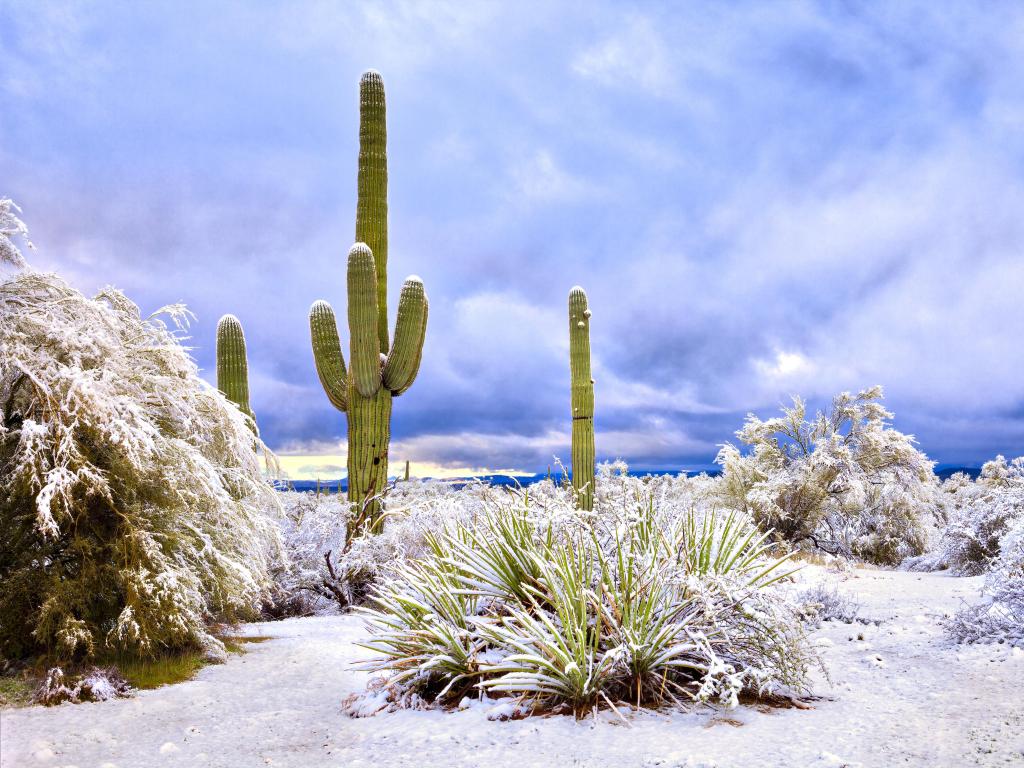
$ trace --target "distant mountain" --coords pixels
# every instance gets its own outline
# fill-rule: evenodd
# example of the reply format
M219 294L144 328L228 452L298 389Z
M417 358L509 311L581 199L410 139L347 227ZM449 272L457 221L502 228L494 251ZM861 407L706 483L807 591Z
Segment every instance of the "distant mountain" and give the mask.
M462 487L471 481L476 480L492 485L507 487L526 486L547 479L549 475L545 472L531 475L517 476L494 474L456 478L446 478L445 481L456 487ZM283 480L274 482L278 490L291 490L305 492L315 492L318 488L323 493L347 493L347 479L314 481L308 480ZM941 464L936 466L935 472L941 481L958 472L963 472L975 479L980 475L980 468ZM630 470L629 475L639 477L653 475L673 475L684 473L690 476L699 475L700 471L690 470ZM710 476L716 476L722 474L720 469L703 470ZM556 482L561 481L563 476L559 471L550 475Z
M940 464L935 466L935 473L941 480L945 480L957 472L962 472L968 475L973 479L977 479L980 475L981 470L980 467L970 467L951 465Z
M521 486L525 487L548 478L549 474L545 472L539 474L515 476L496 474L450 478L445 478L444 481L456 487L462 487L474 480L496 486L511 487ZM281 480L274 482L278 490L291 490L303 492L314 492L319 489L321 493L342 493L347 491L347 479L314 481L310 480ZM684 472L691 476L698 475L699 471L683 470L637 470L628 472L629 475L638 477L654 475L675 475ZM558 483L564 478L561 472L554 472L549 476ZM714 476L721 473L719 469L705 470L707 474Z

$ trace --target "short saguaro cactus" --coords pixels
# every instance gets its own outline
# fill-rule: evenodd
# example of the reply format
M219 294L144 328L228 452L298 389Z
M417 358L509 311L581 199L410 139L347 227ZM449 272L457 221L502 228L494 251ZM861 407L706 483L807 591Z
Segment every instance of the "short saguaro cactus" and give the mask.
M593 510L595 465L594 410L594 382L591 369L590 334L590 313L586 292L577 285L569 292L569 319L572 431L572 484L577 493L579 508L588 511Z
M246 344L242 326L234 315L226 314L219 320L217 328L216 356L217 366L217 387L227 398L237 405L239 409L251 419L255 431L255 416L250 406Z
M346 368L333 308L325 301L314 302L310 312L310 326L314 358L318 375L330 402L348 416L348 500L357 506L356 519L376 524L381 514L380 496L387 482L392 399L408 390L419 372L429 305L422 281L414 275L406 279L400 294L393 344L389 339L387 314L387 173L385 102L382 78L375 72L366 72L360 81L360 117L356 225L356 242L348 253L347 274L350 368Z

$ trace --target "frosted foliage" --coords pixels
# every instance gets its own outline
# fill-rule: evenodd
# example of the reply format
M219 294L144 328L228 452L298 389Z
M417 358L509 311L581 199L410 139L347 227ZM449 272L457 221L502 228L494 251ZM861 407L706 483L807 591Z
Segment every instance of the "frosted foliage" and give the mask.
M276 589L264 609L268 615L278 616L326 613L361 602L367 590L394 562L420 558L428 552L427 538L454 521L472 523L486 512L509 502L510 490L475 481L455 486L441 480L417 480L393 483L383 496L384 523L374 535L345 538L351 509L343 495L287 492L279 493L284 509L280 530L286 555L273 567ZM636 477L627 475L627 466L622 461L598 465L595 497L602 509L629 509L640 494L648 495L666 509L710 508L716 501L717 479L708 477L664 476ZM556 526L575 527L580 517L572 487L545 481L530 485L527 491L535 509L543 509Z
M1000 557L1004 550L1003 539L1024 517L1024 458L1018 458L1009 463L1002 455L985 463L977 482L962 473L955 474L942 484L940 499L947 524L934 551L907 563L908 567L919 570L951 569L956 575L972 576L984 573L999 565Z
M385 569L396 561L420 557L427 551L426 536L444 527L447 522L474 519L485 509L508 497L505 490L474 481L458 489L445 482L427 480L396 483L386 491L383 502L385 524L373 535L346 536L352 508L343 495L285 492L280 494L284 509L281 532L286 554L273 570L277 586L272 599L265 609L271 616L329 612L360 602L369 586L378 580Z
M981 603L963 609L953 617L948 626L953 636L961 642L1006 642L1024 648L1024 518L1018 517L1001 539L999 555L986 578Z
M217 643L205 631L209 621L251 615L268 583L268 566L276 557L279 501L263 475L263 446L253 436L246 417L201 378L179 337L188 314L182 305L167 306L147 319L124 294L109 288L90 300L51 274L22 272L0 284L0 575L0 652L10 657L49 650L71 658L117 649L145 652L188 645L211 648Z
M947 624L954 639L964 642L1007 642L1024 647L1024 456L1008 462L1002 455L984 464L977 482L962 473L953 474L942 486L942 503L948 523L934 551L905 563L906 567L917 570L949 569L957 575L986 574L981 603L961 609Z
M0 198L0 264L6 264L19 268L28 267L15 241L22 238L30 249L34 246L28 239L28 229L18 216L21 209L8 198Z
M829 553L862 558L876 563L893 565L924 550L933 521L937 488L932 462L916 447L914 438L891 428L892 414L881 405L882 387L874 387L855 394L843 393L834 398L830 410L808 418L804 402L799 397L778 417L763 420L751 414L736 435L750 450L742 452L732 444L723 445L716 460L724 467L721 488L723 502L731 507L750 512L762 527L774 529L779 537L797 545L809 545Z

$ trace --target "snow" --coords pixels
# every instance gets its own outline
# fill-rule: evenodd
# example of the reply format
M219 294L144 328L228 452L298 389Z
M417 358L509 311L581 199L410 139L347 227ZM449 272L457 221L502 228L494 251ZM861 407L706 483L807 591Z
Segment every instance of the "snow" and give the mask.
M354 645L365 636L359 619L352 616L314 617L245 626L245 633L275 637L220 666L206 667L194 681L137 694L137 698L49 708L34 707L0 712L0 765L21 768L40 766L352 766L517 766L702 766L709 768L792 766L1000 766L1024 763L1024 713L1020 704L1024 678L1024 654L1006 646L957 646L949 643L940 620L979 593L980 577L959 578L944 574L857 569L845 575L842 588L860 602L862 623L824 622L813 638L826 663L830 682L819 674L810 709L783 709L745 704L732 711L710 706L676 713L637 712L619 705L628 726L611 711L581 722L561 716L493 721L512 710L509 701L469 701L457 712L409 710L354 719L341 714L341 700L364 689L368 678L348 665L366 653ZM809 568L806 579L835 579L823 569ZM877 656L885 662L877 666L864 661Z

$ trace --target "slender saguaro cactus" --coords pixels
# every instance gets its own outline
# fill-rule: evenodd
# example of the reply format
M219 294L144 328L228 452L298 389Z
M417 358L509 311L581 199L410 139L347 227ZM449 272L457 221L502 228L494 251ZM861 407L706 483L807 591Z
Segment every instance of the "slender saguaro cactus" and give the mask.
M250 407L249 396L247 359L245 338L241 324L235 316L227 314L218 321L216 350L217 366L217 388L244 413L251 418L255 429L255 416Z
M356 225L356 242L349 252L347 270L348 315L350 343L350 369L346 369L333 308L323 300L312 304L309 323L317 373L331 404L348 415L348 499L358 506L356 518L375 523L380 517L380 495L387 481L392 399L408 390L419 370L427 322L428 302L421 279L413 275L406 279L400 294L393 346L389 341L387 318L387 171L384 85L378 72L365 72L360 83L360 117Z
M579 508L588 511L593 510L595 446L593 418L594 414L594 383L591 372L590 333L590 312L586 295L582 287L576 286L569 292L569 323L572 423L572 484L578 495Z

